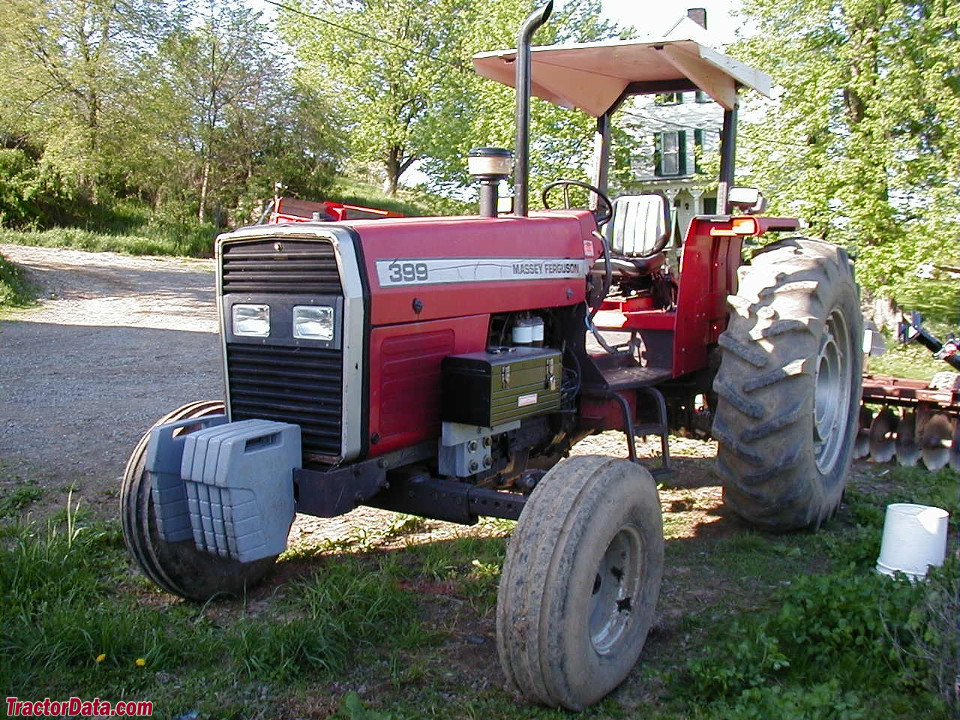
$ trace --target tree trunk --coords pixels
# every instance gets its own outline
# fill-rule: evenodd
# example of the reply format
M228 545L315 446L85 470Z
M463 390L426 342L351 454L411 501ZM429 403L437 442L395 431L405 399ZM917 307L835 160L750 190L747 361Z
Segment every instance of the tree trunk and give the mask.
M385 164L386 174L384 189L390 196L395 196L397 191L399 177L400 160L399 162L400 150L396 145L388 149L388 153Z
M202 224L205 220L205 206L207 199L209 181L210 167L210 162L209 158L205 158L203 166L198 217L199 222Z

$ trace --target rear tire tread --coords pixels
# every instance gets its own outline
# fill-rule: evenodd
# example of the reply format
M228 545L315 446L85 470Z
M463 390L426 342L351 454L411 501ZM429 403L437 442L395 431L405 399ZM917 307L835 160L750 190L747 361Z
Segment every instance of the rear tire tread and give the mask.
M860 391L862 320L852 266L844 250L824 242L793 237L769 245L754 256L752 264L741 268L735 311L731 313L728 328L719 338L723 358L714 385L718 398L712 435L718 440L718 472L723 481L725 503L746 521L768 530L784 531L817 525L834 513L840 501L856 433ZM851 387L843 437L834 462L817 455L813 427L815 385L821 338L825 336L828 319L839 314L844 319L835 323L846 329L844 364Z

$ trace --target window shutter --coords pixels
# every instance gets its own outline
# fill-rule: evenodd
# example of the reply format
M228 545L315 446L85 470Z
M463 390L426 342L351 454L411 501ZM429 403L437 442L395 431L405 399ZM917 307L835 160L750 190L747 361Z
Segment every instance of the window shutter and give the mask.
M654 134L655 142L655 150L654 154L655 166L654 172L655 176L662 176L663 138L660 132Z
M686 175L687 173L686 131L677 131L678 151L678 175Z
M701 170L701 166L699 161L703 154L704 132L702 129L694 129L694 136L695 154L694 163L694 171L698 174Z

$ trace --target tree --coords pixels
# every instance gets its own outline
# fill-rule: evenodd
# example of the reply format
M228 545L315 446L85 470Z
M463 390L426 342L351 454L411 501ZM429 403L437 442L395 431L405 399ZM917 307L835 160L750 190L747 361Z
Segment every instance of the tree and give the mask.
M148 89L138 106L130 146L137 149L137 185L150 191L156 206L190 206L201 224L213 208L219 217L227 209L237 209L245 216L250 208L239 208L245 198L272 194L272 183L278 179L309 194L328 186L341 154L342 140L331 127L330 113L323 98L313 91L304 91L292 81L288 60L277 52L259 13L219 0L209 0L199 16L175 29L159 47L155 58L145 66L139 85Z
M335 0L320 10L305 2L300 7L319 19L288 12L281 15L279 26L282 36L292 45L302 65L301 78L306 85L326 88L334 95L336 112L348 126L354 158L378 163L386 174L385 190L394 195L400 178L423 154L440 130L447 109L442 105L444 84L449 76L469 71L463 61L462 27L475 15L475 3L465 0Z
M761 187L771 192L773 210L800 214L821 236L851 246L859 253L858 272L861 282L873 292L905 301L916 298L920 282L913 271L918 264L942 262L960 251L957 229L960 216L960 4L948 0L745 0L742 11L757 26L757 33L733 52L772 74L779 86L778 98L769 105L762 121L745 124L742 163Z
M442 142L433 146L424 163L432 188L444 192L450 192L469 184L466 168L466 157L471 147L489 145L513 148L515 132L514 111L515 94L512 88L490 81L470 72L450 79L445 89L456 111L452 113L453 122ZM546 101L534 98L531 103L530 155L532 187L558 178L587 179L586 170L592 157L595 121L580 111L561 108ZM482 4L477 20L465 30L465 50L468 57L478 52L515 47L518 28L536 4L522 0ZM587 0L577 3L566 3L533 38L536 45L596 41L615 37L623 32L615 25L601 20L601 3L597 0ZM534 205L539 198L530 198Z
M319 20L291 12L281 16L280 31L293 46L309 84L332 86L336 93L338 113L347 121L355 156L379 163L386 175L385 189L394 194L403 174L418 161L430 176L432 189L451 192L466 185L466 155L470 147L491 144L513 147L513 90L475 76L469 59L476 51L512 47L521 21L534 8L530 0L478 3L465 0L337 0L324 12L307 3L297 7L304 12L311 11ZM592 146L592 123L584 116L536 101L532 121L532 159L535 170L550 167L554 174L579 173L586 150ZM591 0L565 8L537 35L537 42L595 40L613 36L617 29L599 21L600 1Z
M156 33L163 2L150 0L7 0L0 12L0 70L5 79L4 103L0 111L0 120L8 132L24 134L44 147L44 164L75 179L80 188L95 202L100 181L109 171L109 137L123 120L123 108L120 102L134 57L140 52L145 39Z

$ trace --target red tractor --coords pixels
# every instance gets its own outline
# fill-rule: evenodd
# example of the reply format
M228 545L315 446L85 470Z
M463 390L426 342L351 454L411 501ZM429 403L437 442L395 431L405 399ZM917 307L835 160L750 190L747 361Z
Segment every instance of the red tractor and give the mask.
M226 233L216 243L226 401L190 404L166 417L145 436L128 462L121 499L126 544L144 572L159 586L186 599L241 592L262 578L284 547L295 511L329 518L366 505L467 524L484 515L518 520L503 567L497 610L498 649L506 677L520 693L543 704L581 710L618 686L637 662L654 615L664 558L661 512L654 476L637 461L635 436L660 435L663 451L654 475L669 469L668 432L700 418L696 397L708 398L726 504L747 522L775 532L819 525L838 508L851 458L860 398L862 319L851 264L842 248L797 236L769 244L744 263L742 239L797 228L797 220L762 216L759 194L733 188L738 89L768 90L768 77L693 41L621 42L531 48L531 38L552 12L550 2L523 23L517 50L483 54L473 60L479 73L517 87L515 211L498 215L497 182L509 172L510 152L479 148L469 160L481 183L481 216L261 225ZM701 89L724 108L718 214L694 218L680 250L667 259L668 208L660 195L609 199L605 194L611 115L632 94L682 92ZM586 111L597 118L597 177L589 189L596 207L528 213L528 112L531 91L539 97ZM629 459L585 455L564 460L579 439L611 428L625 431ZM584 184L561 179L544 189L563 188Z

